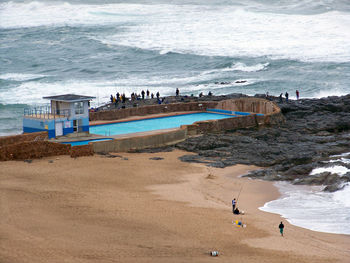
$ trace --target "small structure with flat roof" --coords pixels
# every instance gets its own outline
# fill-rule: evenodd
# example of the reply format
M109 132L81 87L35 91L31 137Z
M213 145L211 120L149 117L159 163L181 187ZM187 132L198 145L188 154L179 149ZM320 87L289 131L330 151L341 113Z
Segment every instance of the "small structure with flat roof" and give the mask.
M23 127L23 132L28 133L42 131L48 131L48 138L54 138L72 133L89 132L89 101L96 97L68 94L62 95L44 97L42 98L51 100L50 106L42 106L24 110Z

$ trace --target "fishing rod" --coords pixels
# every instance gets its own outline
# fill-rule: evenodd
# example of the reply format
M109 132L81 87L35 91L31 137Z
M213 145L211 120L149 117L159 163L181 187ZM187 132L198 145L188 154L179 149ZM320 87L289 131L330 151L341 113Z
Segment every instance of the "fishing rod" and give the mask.
M238 202L241 192L243 188L244 182L241 187L238 195L236 200L236 204L238 204Z

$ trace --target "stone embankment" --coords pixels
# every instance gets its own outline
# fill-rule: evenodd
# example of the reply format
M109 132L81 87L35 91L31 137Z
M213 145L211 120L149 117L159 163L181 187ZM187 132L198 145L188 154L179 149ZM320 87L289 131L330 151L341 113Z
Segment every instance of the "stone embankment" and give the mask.
M33 133L17 135L12 136L0 137L0 161L21 160L25 160L36 159L46 157L62 155L70 155L71 157L88 156L94 154L93 150L92 145L88 145L72 147L70 145L57 143L48 141L48 137L47 132L40 132L36 133Z
M183 161L207 163L209 165L217 167L224 167L239 164L252 164L266 168L252 173L248 176L269 180L285 180L295 184L312 184L325 185L325 190L334 191L342 188L344 184L350 181L350 173L341 176L330 172L309 175L313 169L319 167L328 167L339 164L350 169L350 164L343 160L349 156L331 156L339 154L350 152L350 95L340 97L331 97L320 99L307 99L278 103L286 120L284 124L277 126L272 126L249 129L241 129L221 134L205 134L199 137L190 138L176 145L179 149L198 153L198 155L188 155L181 157ZM269 98L277 102L279 98Z

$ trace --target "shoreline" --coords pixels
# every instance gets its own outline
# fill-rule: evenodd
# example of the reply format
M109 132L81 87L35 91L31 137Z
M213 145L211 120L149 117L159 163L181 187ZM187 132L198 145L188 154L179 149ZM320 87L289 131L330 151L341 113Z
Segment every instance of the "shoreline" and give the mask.
M269 213L274 213L278 214L292 225L312 231L328 234L332 234L350 236L350 233L347 228L347 223L343 218L343 214L348 214L344 211L342 214L337 214L338 221L334 220L335 219L329 221L330 216L326 216L336 214L335 209L337 212L340 208L334 203L334 194L338 193L326 193L322 191L322 186L308 185L294 185L285 181L281 181L273 183L280 193L280 197L277 199L269 201L263 206L258 208L262 211ZM315 208L314 206L318 207L310 213L306 210ZM297 200L303 200L305 197L305 201L301 204ZM344 193L339 193L338 197L342 194L346 196L346 192ZM291 208L290 210L283 208L285 207ZM325 217L323 221L318 219ZM317 203L323 204L317 206ZM304 210L305 214L301 214Z
M1 189L0 200L3 216L0 220L0 235L4 237L0 245L0 260L15 262L47 262L48 258L52 262L87 262L92 259L101 262L113 260L123 262L191 262L198 260L202 262L213 262L208 252L214 250L219 251L218 262L224 262L235 259L244 262L346 262L350 255L349 247L350 236L317 232L294 226L285 221L285 236L281 238L277 227L281 219L280 215L261 211L259 207L279 196L277 188L270 182L239 177L244 173L257 167L240 165L223 168L209 168L201 164L182 163L177 157L190 153L176 150L172 152L152 153L123 153L113 158L97 156L74 159L65 156L35 160L31 163L10 161L0 163L0 185ZM242 188L237 206L246 213L242 216L232 216L231 201ZM231 223L236 217L248 226L240 229Z

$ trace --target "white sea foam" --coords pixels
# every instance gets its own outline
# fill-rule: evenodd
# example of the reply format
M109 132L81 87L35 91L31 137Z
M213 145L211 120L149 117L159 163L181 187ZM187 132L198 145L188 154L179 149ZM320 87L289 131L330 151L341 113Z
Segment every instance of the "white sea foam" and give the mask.
M99 106L109 101L110 94L115 95L116 92L125 93L128 97L132 92L136 92L140 93L143 90L150 89L155 94L158 90L162 96L170 95L169 91L173 90L175 94L175 89L165 85L161 85L154 88L148 86L141 82L137 82L137 79L133 79L134 81L129 82L125 79L118 82L114 81L85 81L69 80L62 82L45 83L43 82L29 82L23 83L16 87L1 92L0 103L5 104L22 104L37 105L49 102L41 97L50 96L72 93L75 94L93 96L97 97L92 102L91 106Z
M343 166L339 165L334 165L336 166L328 167L316 168L311 171L310 175L314 175L319 174L324 172L328 172L340 175L343 175L350 171L349 169Z
M280 214L290 222L295 225L317 231L323 232L343 234L350 234L350 185L346 182L343 189L332 193L322 191L323 186L300 186L294 185L284 182L275 183L282 196L278 199L267 203L259 209L267 212L271 212ZM330 167L313 169L310 175L316 175L323 172L328 172L335 173L341 176L345 175L350 170L345 167L340 165L335 165ZM332 157L337 157L342 161L347 160L348 153L331 156Z
M322 192L320 187L302 186L295 186L284 182L280 182L275 184L279 189L282 195L279 199L267 203L262 207L260 209L267 212L277 213L281 215L290 223L301 227L310 229L315 231L342 234L350 234L349 224L350 226L350 186L348 185L342 190L332 193Z
M323 90L319 91L312 96L309 97L316 98L323 98L331 96L343 96L348 94L349 92L345 90L331 89L327 89L329 90Z
M350 14L335 11L312 15L282 14L259 11L252 11L241 6L225 5L214 6L196 5L164 5L120 4L83 5L53 2L48 3L40 2L5 2L0 5L0 28L12 28L46 26L87 25L112 25L122 30L114 35L99 37L100 40L110 45L123 45L145 49L156 50L162 54L169 50L180 53L187 53L210 56L227 56L238 57L247 56L254 57L267 56L274 59L295 59L305 61L330 61L345 62L350 61L350 34Z
M48 83L33 82L29 82L23 83L17 87L3 91L0 98L0 103L7 104L26 104L35 105L49 102L45 100L41 97L48 96L66 94L72 93L92 96L96 96L96 100L94 100L94 103L98 103L98 100L101 100L101 103L108 101L108 98L111 93L115 94L115 88L112 82L108 83L102 83L86 81L82 82L72 81L68 81L64 82Z
M269 64L270 63L263 63L265 64L259 63L255 65L247 66L246 64L242 63L239 62L239 63L234 64L230 69L237 71L252 72L260 71L266 69Z
M0 74L0 79L6 80L23 81L31 80L41 78L46 76L47 75L34 74L30 74L12 73L9 73L5 74Z

